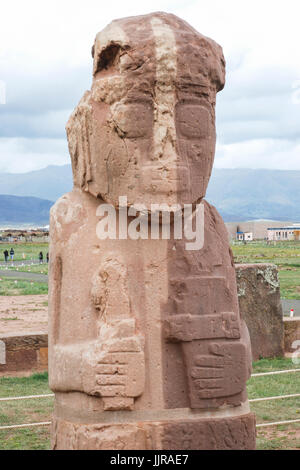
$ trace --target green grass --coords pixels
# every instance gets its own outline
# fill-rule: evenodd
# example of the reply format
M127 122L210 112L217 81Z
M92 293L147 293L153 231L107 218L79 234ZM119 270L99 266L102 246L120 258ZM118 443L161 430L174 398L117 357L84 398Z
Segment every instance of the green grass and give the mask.
M8 296L27 295L31 295L48 294L48 283L44 282L36 282L27 280L17 279L16 280L9 278L1 277L0 284L0 296Z
M298 372L290 373L276 375L253 377L248 381L247 387L249 399L253 398L274 396L291 394L295 393L299 393L300 376ZM275 359L263 359L253 363L253 373L271 372L277 370L300 369L299 364L294 364L290 358L279 358ZM285 399L281 401L275 401L256 403L255 406L262 407L266 410L266 407L281 406L281 403L285 403ZM294 400L295 404L297 404L300 409L300 402L298 398L288 400ZM275 416L271 416L267 418L270 419L277 418ZM293 419L285 417L281 419ZM280 419L276 419L277 422Z
M53 405L53 398L28 400L0 403L0 426L6 425L45 421L50 421ZM248 382L248 394L250 399L284 394L299 393L299 372L295 373L260 377L252 377ZM17 429L0 431L0 450L17 449L49 449L50 443L50 427L45 427ZM291 425L282 425L257 429L257 450L300 449L300 424L295 423ZM293 419L297 419L300 415L300 399L282 399L272 401L251 403L251 410L255 412L258 423ZM48 387L48 373L44 373L21 378L0 378L0 397L30 395L51 393ZM295 368L299 368L290 359L284 358L271 359L263 359L253 364L253 373L265 372Z
M300 369L300 366L292 362L292 359L288 358L278 357L280 358L268 359L261 359L257 361L253 362L253 374L256 373L270 372L278 370L296 369ZM299 375L299 379L300 381L300 377Z
M299 393L300 372L290 373L270 376L252 377L248 382L247 387L249 399L262 397L266 397ZM284 449L300 449L300 423L295 423L291 425L284 425L262 428L258 428L257 437L257 447L259 450ZM292 398L250 403L251 410L255 412L257 423L272 422L296 419L300 418L300 397L298 398ZM291 359L287 358L278 358L276 359L263 359L253 364L253 373L270 372L275 370L298 369L299 365L293 363Z
M256 439L257 450L300 450L300 437L299 439L300 423L295 423L291 426L285 426L281 425L267 430L259 430L257 434L257 441Z
M28 377L0 377L0 397L13 396L21 396L39 394L47 393L51 393L51 392L48 386L48 375L47 371L42 373L36 373Z
M29 428L7 431L0 431L0 450L50 450L50 443L49 426L40 426L42 427Z
M300 266L296 268L285 267L281 265L279 267L279 277L280 283L281 297L287 299L300 299Z
M241 244L233 245L232 247L235 263L272 263L278 266L281 294L281 298L288 299L296 299L300 300L300 242L291 241L289 242L278 242L273 245L269 245L265 242L250 242L245 245Z
M280 242L275 244L269 245L264 241L255 241L253 242L248 242L244 245L245 244L233 244L232 247L236 261L237 262L264 262L261 260L265 260L267 262L274 262L277 260L285 260L286 258L299 262L298 258L300 258L300 242L296 241Z
M0 426L36 422L40 422L49 421L53 407L53 398L44 398L40 399L35 399L6 402L0 402ZM0 450L45 450L50 448L50 430L48 425L35 428L31 428L4 430L0 430ZM51 393L48 386L48 373L34 374L29 377L0 378L0 397L33 395Z
M0 242L0 251L1 261L5 262L4 261L4 257L3 252L6 248L10 252L12 246L15 252L14 260L19 261L23 261L23 252L25 255L25 259L28 260L34 259L38 259L39 252L42 251L45 259L48 249L48 242L42 243L36 243L32 242L24 243L4 243Z
M18 320L18 317L2 317L4 318L0 318L0 321L11 321Z

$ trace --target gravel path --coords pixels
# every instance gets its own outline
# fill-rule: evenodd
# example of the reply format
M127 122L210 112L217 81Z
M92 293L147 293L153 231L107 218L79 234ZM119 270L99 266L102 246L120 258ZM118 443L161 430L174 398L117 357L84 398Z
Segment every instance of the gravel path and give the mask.
M39 260L21 260L19 261L12 261L14 262L9 261L6 263L2 261L0 263L0 269L4 267L20 266L25 265L30 265L47 264L44 262L45 263L40 263Z
M31 281L42 282L48 282L48 275L36 273L26 272L7 270L0 270L0 277L2 277L14 279L22 279Z

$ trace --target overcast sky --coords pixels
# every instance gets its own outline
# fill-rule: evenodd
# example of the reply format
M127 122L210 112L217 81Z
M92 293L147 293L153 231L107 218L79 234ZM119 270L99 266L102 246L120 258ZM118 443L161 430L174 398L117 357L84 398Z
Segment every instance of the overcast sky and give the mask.
M68 117L85 90L90 88L92 60L90 51L96 34L115 18L148 13L159 10L173 13L183 18L202 33L216 40L223 48L227 64L227 79L225 88L217 97L217 146L215 166L222 168L257 168L300 169L300 4L299 0L254 0L250 1L232 0L151 1L148 8L145 2L138 1L64 0L0 0L0 80L6 84L6 104L0 104L0 172L25 172L45 167L50 164L61 164L70 163L64 128ZM4 92L0 86L0 102Z

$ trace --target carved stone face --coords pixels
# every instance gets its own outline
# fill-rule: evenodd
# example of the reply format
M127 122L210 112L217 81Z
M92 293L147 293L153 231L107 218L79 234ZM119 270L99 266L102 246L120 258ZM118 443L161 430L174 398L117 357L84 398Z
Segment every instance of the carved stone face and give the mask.
M114 21L97 35L93 49L94 65L94 76L91 91L86 93L69 120L67 128L75 185L80 187L114 205L118 205L118 196L127 196L128 204L143 203L149 209L151 203L193 203L204 197L211 172L215 149L215 95L224 86L224 61L221 48L213 41L201 35L183 21L173 15L161 13Z

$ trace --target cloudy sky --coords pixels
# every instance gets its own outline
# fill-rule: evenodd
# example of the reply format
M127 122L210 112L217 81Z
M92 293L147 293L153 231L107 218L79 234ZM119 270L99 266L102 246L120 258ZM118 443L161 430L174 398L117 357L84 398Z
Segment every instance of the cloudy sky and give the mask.
M92 61L90 51L96 33L116 18L148 13L157 10L171 12L183 18L202 33L213 38L222 45L227 63L227 81L225 89L218 95L217 108L217 139L216 166L222 168L259 168L300 169L300 30L299 26L300 10L300 0L253 0L248 2L239 0L172 0L153 0L147 3L135 0L120 1L72 0L0 0L0 102L4 99L4 83L6 90L6 104L0 104L0 172L25 172L45 167L50 164L69 164L69 159L64 127L68 117L85 90L90 88Z

